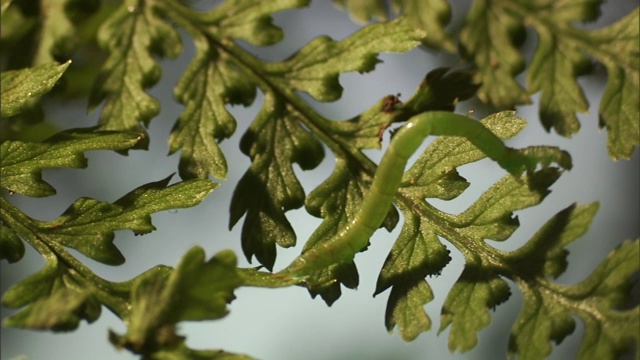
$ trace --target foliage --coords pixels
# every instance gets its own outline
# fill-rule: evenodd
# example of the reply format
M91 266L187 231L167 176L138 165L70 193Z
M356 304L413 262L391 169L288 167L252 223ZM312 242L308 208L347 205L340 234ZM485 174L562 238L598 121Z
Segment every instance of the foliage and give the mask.
M501 109L531 103L530 94L541 92L540 118L546 130L554 129L563 136L570 136L578 132L580 126L576 114L588 111L588 102L576 78L589 72L595 59L607 69L608 83L599 107L600 127L608 130L608 154L614 159L629 158L640 138L640 128L637 105L640 101L637 89L640 81L640 60L638 56L638 33L640 14L636 9L609 27L589 31L575 24L593 21L599 17L602 0L574 1L570 0L554 1L549 0L531 1L492 1L480 0L474 1L459 35L462 55L473 63L478 70L474 79L481 84L477 94L481 100ZM406 15L407 21L415 27L425 29L429 35L424 40L425 45L451 52L456 51L452 37L444 28L451 20L451 7L446 0L393 0L393 13ZM368 21L372 18L387 18L390 14L385 9L383 0L356 1L352 0L333 0L347 8L359 21ZM515 79L525 68L525 58L517 47L525 40L527 27L538 35L538 44L529 66L525 87Z
M382 0L336 1L360 21L396 19L371 23L340 42L321 35L283 61L265 62L240 46L237 39L259 46L275 45L283 38L283 31L272 22L272 13L308 6L309 0L227 0L209 10L198 10L174 0L126 0L118 4L75 0L34 2L2 1L2 48L8 50L17 43L30 44L24 51L3 51L1 110L3 133L1 156L0 259L12 263L22 260L26 242L44 256L44 268L13 285L2 297L2 305L21 310L3 321L4 326L61 331L77 330L81 320L95 322L104 305L128 326L124 335L111 331L108 339L116 346L152 359L243 359L248 357L216 350L193 350L177 332L179 322L222 319L236 289L243 286L278 287L301 285L330 305L341 297L342 286L354 289L360 281L354 261L333 258L328 246L327 266L304 278L273 270L278 248L296 245L296 235L285 212L301 207L324 220L305 244L304 251L322 246L358 221L359 210L378 168L361 150L379 148L386 128L435 110L453 111L457 103L473 96L501 110L530 102L530 94L541 91L540 116L544 127L569 137L580 129L576 114L589 109L577 79L596 59L607 69L608 81L599 109L601 125L608 133L608 152L612 159L629 158L640 140L638 117L639 89L638 9L605 29L585 30L574 23L596 20L600 1L475 1L458 36L446 31L452 9L445 0L393 0L390 12ZM553 216L524 246L508 253L490 245L486 240L507 241L520 224L513 212L539 204L549 193L549 187L572 165L561 150L542 146L526 149L536 159L552 159L525 173L509 174L495 183L465 211L456 215L445 213L424 199L456 199L469 185L456 168L490 156L460 137L438 137L402 176L400 167L389 172L402 177L399 188L390 189L395 206L381 209L384 220L373 227L395 228L403 215L402 228L378 277L375 295L389 291L385 321L387 329L397 328L407 342L430 329L432 320L423 307L435 297L426 277L440 274L451 259L442 238L462 253L466 267L444 301L439 332L450 327L449 350L469 351L478 343L477 333L491 322L490 310L510 297L509 278L523 294L525 304L512 330L508 352L525 359L549 356L552 341L560 342L574 330L576 316L586 324L579 358L614 358L639 343L640 306L630 306L631 277L639 271L640 242L624 241L585 280L572 286L552 281L567 269L567 246L586 232L599 205L572 205ZM218 144L235 133L236 121L226 106L253 104L258 89L265 97L260 110L239 144L252 163L238 183L230 206L230 227L244 218L241 242L246 259L256 259L267 271L237 268L235 254L225 250L208 259L198 245L185 253L176 268L159 265L130 280L116 283L99 277L69 249L105 264L120 265L126 260L113 242L116 229L142 234L154 231L150 214L165 210L197 206L218 185L209 178L226 179L229 166ZM85 151L147 149L150 138L145 128L160 111L160 104L146 92L162 77L158 58L177 58L183 47L180 29L195 43L196 53L174 89L175 99L185 106L168 139L170 153L180 152L179 181L171 184L172 176L140 186L111 203L83 196L53 221L38 221L18 209L3 195L52 196L57 190L41 178L44 168L86 168ZM301 93L324 103L340 99L343 90L338 77L345 72L372 72L382 52L404 52L422 45L454 53L458 37L461 56L473 63L473 70L436 69L428 73L414 95L404 103L391 94L352 119L332 120L314 110ZM25 125L41 120L41 97L45 94L87 98L90 110L101 109L98 126L62 131L39 143L20 138ZM337 161L333 173L307 196L293 170L294 162L304 170L317 168L328 148ZM482 120L482 125L501 139L512 138L525 127L526 121L501 111ZM526 87L515 79L526 67L518 46L527 26L538 34L538 43L526 76ZM99 71L94 71L97 45L107 54ZM76 84L88 76L94 80L91 90ZM389 150L405 151L399 143Z

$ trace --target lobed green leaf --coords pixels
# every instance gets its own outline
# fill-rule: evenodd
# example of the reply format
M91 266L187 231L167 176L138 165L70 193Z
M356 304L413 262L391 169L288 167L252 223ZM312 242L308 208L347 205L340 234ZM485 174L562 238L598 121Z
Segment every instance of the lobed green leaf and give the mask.
M604 359L614 359L626 352L638 342L640 335L635 329L640 321L640 307L620 309L627 306L630 299L629 294L632 284L629 277L639 270L640 243L636 240L624 242L619 248L615 249L587 279L576 285L564 286L546 283L543 279L537 281L547 286L534 286L531 281L517 281L523 292L525 304L512 332L509 347L510 352L523 357L542 357L548 355L551 351L550 341L560 342L564 337L572 332L575 325L571 315L578 315L585 323L585 335L579 351L578 358L587 359L594 356Z
M31 143L19 141L5 141L0 146L0 155L2 159L0 166L0 183L5 189L28 196L43 197L55 194L55 189L49 184L42 180L42 169L66 167L73 168L85 168L88 164L83 152L93 150L121 150L130 148L141 141L145 137L139 133L132 133L105 131L96 131L92 128L86 129L75 129L64 131L53 136L41 143Z
M168 186L171 176L165 179L144 185L134 190L111 204L88 198L82 198L73 203L59 218L49 222L37 222L35 230L41 238L70 247L97 261L111 265L118 265L124 263L124 257L113 243L115 230L129 229L138 234L146 234L156 229L151 222L151 213L172 209L192 207L200 203L218 184L207 180L190 180Z
M444 28L448 25L451 19L451 7L447 0L394 0L391 5L391 10L383 0L333 0L334 4L348 12L353 19L359 22L366 23L376 20L386 20L394 15L402 16L406 18L408 24L414 28L423 30L427 35L420 40L426 46L447 51L452 53L456 51L456 46L450 35L448 35Z
M350 120L332 123L337 138L341 138L344 143L361 149L379 146L382 133L392 122L401 121L424 111L438 109L453 109L456 99L465 99L471 96L476 88L468 72L450 72L445 68L434 70L427 75L412 98L403 104L395 95L388 96L360 115ZM325 182L309 194L305 203L308 212L313 215L325 219L305 244L304 252L321 242L331 238L351 220L350 214L354 214L359 207L364 193L371 179L362 169L360 164L351 156L337 157L335 170ZM340 295L340 284L352 289L358 285L358 273L353 262L330 268L307 279L308 287L312 295L320 294L327 303L333 303ZM434 265L427 273L437 273L448 261L448 254L439 252L438 244L429 244L429 255L434 257ZM395 275L394 270L388 273L389 279L385 279L385 268L382 272L376 291L376 295L389 287ZM399 219L397 210L393 207L382 225L389 230L395 227ZM405 256L404 246L415 238L409 235L401 236L406 242L399 240L392 251L397 251ZM417 252L409 252L410 256L422 256ZM410 277L424 273L422 269ZM408 222L412 214L405 213ZM421 257L413 263L423 263ZM425 233L424 237L429 238L429 233ZM427 174L432 172L424 170ZM390 308L389 313L394 313Z
M197 54L183 75L174 92L175 97L186 106L171 133L169 140L170 154L182 150L179 168L182 179L197 178L207 178L209 174L220 179L226 179L227 165L224 156L216 142L229 137L235 132L236 122L225 106L228 103L240 103L249 106L255 97L255 87L233 64L232 60L222 53L218 52L206 38L201 36L196 38Z
M513 78L525 69L524 59L516 47L523 40L524 28L521 20L498 3L486 1L475 1L472 5L463 28L460 32L460 40L462 54L473 61L478 68L476 81L482 84L478 91L478 97L483 101L499 109L510 108L517 104L530 104L530 99L525 88Z
M285 211L302 206L305 196L304 192L293 171L292 163L296 161L304 170L316 167L325 155L320 143L300 125L300 113L273 94L267 93L265 97L265 104L254 122L241 140L241 150L252 158L251 166L241 179L234 192L231 205L230 228L246 213L246 217L243 226L242 244L244 253L249 261L254 254L258 260L270 270L273 266L276 254L275 243L286 248L295 244L295 234L284 214Z
M529 91L533 93L542 91L540 102L540 118L543 125L548 132L552 127L560 134L568 137L578 132L580 126L576 114L588 111L588 103L582 90L575 78L589 69L590 63L583 53L582 49L574 43L565 41L561 36L556 35L553 29L541 28L538 32L539 41L537 49L531 62L527 76Z
M32 329L45 330L64 331L75 330L78 326L80 321L84 319L90 323L94 321L99 317L101 310L101 304L89 293L67 288L62 288L53 291L51 295L39 299L34 302L27 308L5 319L2 325L10 327L20 327Z
M388 331L391 331L397 324L401 337L406 341L412 341L423 332L430 330L432 322L424 310L424 305L434 299L433 293L426 281L422 280L412 285L406 286L398 286L393 288L389 297L388 303L385 316L385 324Z
M100 119L101 130L127 130L143 131L139 123L143 122L146 124L159 113L159 103L143 90L153 85L160 79L161 69L151 55L152 53L173 58L180 54L182 47L180 36L176 29L158 16L154 8L153 2L133 0L126 0L102 25L98 33L99 44L110 54L97 79L89 99L89 110L93 109L105 100ZM146 147L147 143L140 143L139 147Z
M481 265L467 263L463 272L448 294L442 309L439 334L451 325L449 337L449 350L453 352L459 350L463 352L474 348L478 341L477 332L490 324L490 314L488 310L507 300L510 295L510 289L506 282L497 275Z
M566 208L547 221L525 245L519 249L510 253L507 259L520 269L519 271L544 278L551 277L557 277L563 273L567 266L567 259L568 251L564 248L569 244L586 233L599 207L597 203L581 206L574 204Z
M270 1L250 0L230 0L223 3L209 12L198 16L199 21L215 29L215 34L221 38L235 38L245 40L255 45L265 46L274 44L278 42L283 38L284 34L281 28L273 25L271 15L280 11L308 6L311 0L274 0Z
M288 60L278 63L266 64L267 73L273 82L285 88L291 88L306 92L319 101L334 101L340 98L342 91L338 78L340 73L356 71L363 73L373 70L375 66L379 61L376 57L379 52L405 52L417 46L424 33L411 27L402 18L390 22L378 23L367 26L351 36L339 42L334 41L324 35L313 40Z
M425 46L443 50L452 53L456 51L456 45L454 41L444 28L448 25L451 20L451 6L447 0L393 0L393 6L395 12L406 17L409 24L416 28L424 30L427 35L422 41Z
M64 331L74 330L78 327L80 320L84 319L91 323L97 319L101 312L101 306L99 300L94 296L95 286L81 286L55 257L48 257L43 269L9 288L2 298L2 302L4 306L16 308L25 307L14 315L8 317L3 320L3 326L45 330Z
M543 165L542 169L520 178L508 175L492 186L465 211L457 215L444 214L423 200L429 197L452 199L461 194L469 184L454 171L459 166L484 158L484 154L467 141L458 137L440 137L433 142L404 175L401 188L396 203L402 211L405 219L402 230L385 262L379 275L375 295L392 287L392 292L387 307L387 328L391 328L401 318L388 317L399 310L394 308L401 305L394 298L409 296L400 292L409 288L429 275L438 275L450 260L449 253L437 236L444 237L461 250L467 261L467 268L452 290L445 303L440 331L452 325L449 343L451 351L460 350L465 351L474 347L477 342L476 332L489 324L490 318L487 309L505 301L509 294L508 287L493 268L494 264L484 264L485 259L495 256L494 250L484 243L484 239L505 240L516 230L519 224L512 212L540 203L549 192L548 188L561 174L556 168L547 168L549 158L568 167L564 152L549 147L529 149L530 154ZM514 112L502 112L488 117L481 122L501 138L510 138L522 130L526 124L524 120L512 116ZM413 339L417 336L406 322L399 327L401 336L406 339ZM414 308L416 319L427 316L423 309Z
M382 20L387 20L388 17L385 4L383 0L332 0L335 5L345 10L357 21L365 23L369 22L375 19Z
M607 148L610 156L615 160L621 158L628 159L640 142L640 124L637 120L639 111L640 95L639 87L640 83L640 19L640 9L637 9L609 27L591 33L590 40L596 43L597 48L604 53L593 54L606 66L608 77L608 83L601 101L599 110L600 120L600 128L607 128L608 140Z
M342 158L337 158L335 169L328 179L310 193L305 202L305 207L310 214L325 219L305 243L303 252L314 247L321 242L332 238L342 229L349 224L361 203L366 184L361 173L346 160ZM331 267L322 272L316 274L307 280L311 293L315 295L320 294L327 303L331 304L341 296L341 283L348 288L356 288L359 282L358 273L354 262L339 264ZM389 214L385 225L389 228L393 228L399 219L397 211L393 208Z
M62 273L62 268L56 258L53 258L46 262L44 268L37 272L31 275L9 288L2 296L2 305L13 308L19 308L46 296L50 293L54 285L55 281Z

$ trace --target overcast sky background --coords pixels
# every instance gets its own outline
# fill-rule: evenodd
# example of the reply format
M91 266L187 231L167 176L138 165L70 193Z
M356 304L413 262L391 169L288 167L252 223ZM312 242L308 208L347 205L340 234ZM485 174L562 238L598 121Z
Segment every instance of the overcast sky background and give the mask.
M430 358L486 359L505 356L509 332L522 304L519 289L512 287L512 299L498 307L492 316L492 324L480 334L479 346L467 353L451 355L447 348L448 329L437 337L440 310L448 291L462 270L463 258L450 246L452 261L440 277L428 279L436 298L425 307L433 322L432 330L410 343L403 342L396 331L389 335L384 326L384 314L388 291L372 298L378 271L401 228L400 223L392 234L380 230L372 237L370 250L355 257L362 278L358 291L345 290L342 297L329 309L321 299L311 299L306 290L298 287L278 290L242 288L237 291L228 316L220 321L181 324L180 328L193 348L220 348L231 352L244 353L260 359L399 359L408 360ZM600 67L594 75L581 78L591 105L591 113L580 116L582 130L572 140L545 133L537 118L537 104L519 109L518 115L531 123L510 145L517 147L543 144L560 146L572 154L575 166L552 187L553 191L540 207L518 212L522 226L507 243L495 245L505 250L519 247L551 216L576 201L582 203L600 201L600 209L588 234L570 246L569 269L558 281L562 283L574 283L584 278L620 241L638 237L640 169L637 148L631 161L612 162L606 154L606 134L597 129L597 105L603 91L604 71ZM196 245L203 246L209 257L223 249L234 249L242 266L249 266L240 249L241 222L229 233L229 204L235 185L250 164L249 159L238 151L238 142L259 109L263 99L260 95L251 108L232 107L239 127L232 138L221 143L230 165L228 178L199 207L155 214L152 220L158 231L138 238L128 231L117 232L115 243L128 260L120 267L108 267L79 256L101 276L114 281L128 280L158 263L174 266L188 249ZM164 77L150 92L162 103L162 113L150 123L151 146L149 152L134 151L127 157L104 151L89 153L89 168L85 170L45 170L44 178L58 190L58 195L43 199L13 198L14 202L29 215L42 220L55 219L78 197L86 196L112 202L139 185L162 179L177 170L179 154L168 157L167 136L183 108L173 100L173 87L194 54L189 38L184 38L185 51L177 61L163 61ZM440 66L461 66L455 58L417 49L405 54L384 54L374 73L341 75L341 82L345 88L342 100L329 104L316 104L322 114L335 119L346 119L358 114L386 95L400 93L402 101L409 99L426 73ZM100 319L89 326L84 321L77 331L61 334L2 328L2 360L24 355L31 359L137 359L126 351L119 352L107 341L108 328L122 334L127 330L120 320L104 308ZM275 15L275 23L285 28L285 39L275 47L254 50L264 59L279 60L285 58L316 36L326 34L336 39L342 39L360 29L346 14L334 8L329 1L314 1L310 8ZM463 210L504 173L489 160L459 170L473 184L460 198L450 202L437 202L441 209L456 213ZM295 249L279 250L276 270L286 266L300 251L302 244L320 222L302 209L286 213L297 232L299 245ZM44 265L41 256L29 247L25 258L17 264L2 263L2 291ZM59 109L54 120L61 128L93 126L98 114L86 115L86 104ZM333 171L334 159L328 151L325 161L316 169L305 172L295 169L307 193L321 183ZM610 23L637 6L638 2L619 0L606 3L600 24ZM578 319L576 332L555 349L551 359L573 358L584 330ZM473 108L478 119L488 112L476 102L466 102L457 109L461 114ZM453 1L455 23L463 16L470 1ZM530 36L524 48L534 49L536 36ZM376 161L383 152L367 151ZM2 318L14 312L2 307Z

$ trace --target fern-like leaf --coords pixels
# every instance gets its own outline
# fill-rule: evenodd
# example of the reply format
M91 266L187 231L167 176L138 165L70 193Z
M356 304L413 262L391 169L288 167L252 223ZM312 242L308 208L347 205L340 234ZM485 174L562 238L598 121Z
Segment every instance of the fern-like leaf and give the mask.
M89 101L90 110L96 108L104 99L105 103L100 118L101 130L130 130L143 131L139 122L147 123L159 113L159 103L143 90L153 85L160 79L161 69L152 57L152 53L173 58L181 52L182 46L179 34L174 28L159 17L152 2L144 1L130 0L124 2L101 27L98 34L98 40L101 46L109 51L110 55L97 79ZM148 138L147 142L139 144L139 147L147 147Z
M242 234L242 243L243 251L249 260L254 254L258 261L272 270L276 255L275 243L286 248L295 244L295 233L283 212L302 206L305 196L304 191L293 171L292 162L298 162L303 169L310 169L316 167L324 156L324 152L319 142L300 126L300 116L295 110L285 105L282 99L275 98L271 93L266 93L263 109L242 139L241 146L243 152L252 158L251 166L241 179L235 190L231 205L230 227L234 225L246 213Z

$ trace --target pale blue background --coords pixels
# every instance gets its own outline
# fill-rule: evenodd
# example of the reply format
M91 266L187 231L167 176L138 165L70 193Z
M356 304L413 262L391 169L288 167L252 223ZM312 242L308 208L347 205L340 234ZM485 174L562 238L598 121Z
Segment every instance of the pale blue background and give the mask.
M274 290L243 288L236 292L237 298L230 306L231 313L221 321L182 324L180 328L193 348L220 348L264 359L443 359L447 358L486 359L504 357L510 328L521 306L520 292L514 288L512 298L493 312L493 322L487 330L481 332L479 346L466 354L450 354L447 349L448 330L437 336L440 309L448 290L459 275L463 265L462 257L451 247L453 260L440 277L428 279L436 298L425 307L433 321L433 329L410 343L403 342L396 332L388 335L383 322L388 291L372 299L377 274L399 230L399 225L392 235L380 230L374 236L370 250L356 258L361 274L361 285L358 291L347 291L330 309L319 299L312 300L304 289L296 288ZM540 207L519 212L521 227L510 241L498 246L510 250L521 245L552 215L576 201L583 203L600 201L601 207L589 233L570 247L570 269L558 280L564 284L582 280L621 240L638 237L639 193L638 150L631 161L612 162L606 155L606 134L597 130L597 101L602 93L603 71L600 67L595 75L581 78L592 106L590 114L581 115L582 129L572 140L545 133L537 119L537 105L519 108L519 116L530 120L530 126L510 145L519 146L542 144L557 145L570 151L574 160L574 169L564 175L553 187L553 192ZM205 247L208 257L223 249L232 248L239 256L242 267L249 265L241 254L239 242L241 225L228 232L228 206L236 183L249 165L249 160L237 150L237 143L262 103L260 96L252 108L232 108L238 120L238 129L233 138L221 143L230 165L228 179L197 208L163 212L152 216L158 231L137 238L129 231L118 232L115 242L129 260L123 266L112 268L86 260L99 275L111 280L126 280L159 263L173 266L188 249L195 245ZM150 124L151 146L148 152L137 151L126 157L109 152L89 152L89 168L85 170L46 170L43 177L57 188L58 195L45 199L14 198L15 202L30 215L43 220L55 219L76 197L87 196L111 202L139 185L161 179L176 171L179 156L167 157L166 138L183 108L173 100L172 89L194 52L189 40L185 39L186 50L178 60L164 62L164 79L150 91L163 104L162 114ZM410 97L426 72L440 66L460 66L455 58L419 50L402 55L382 55L383 62L370 74L347 74L340 77L345 89L343 98L336 103L319 105L320 111L331 118L344 119L363 111L385 95L402 93L404 101ZM106 339L108 329L123 333L126 326L106 309L98 321L90 325L83 322L78 331L63 334L2 328L2 359L12 359L22 354L32 359L135 359L129 352L117 352ZM319 34L327 34L339 40L359 29L345 13L337 10L327 1L315 1L310 8L276 15L276 23L285 28L286 37L282 43L271 48L257 50L262 58L276 60L284 58ZM439 203L444 211L460 212L504 173L490 161L461 168L461 172L473 185L456 201ZM286 213L298 233L299 247L279 252L276 268L283 268L300 250L300 246L320 221L299 210ZM2 264L2 292L17 281L42 266L41 256L29 248L23 261L13 265ZM85 104L70 104L56 112L55 122L62 128L95 125L96 114L85 115ZM316 170L305 172L295 169L308 193L328 176L333 168L333 157L329 152L326 160ZM578 330L553 352L553 359L573 358L583 330L578 320ZM601 23L608 23L636 6L633 1L610 1ZM476 110L475 118L488 112L475 103L463 103L458 111ZM454 1L454 23L458 21L469 1ZM525 46L530 50L536 45L533 33ZM380 151L369 151L372 158L379 159ZM3 308L2 318L14 312Z

